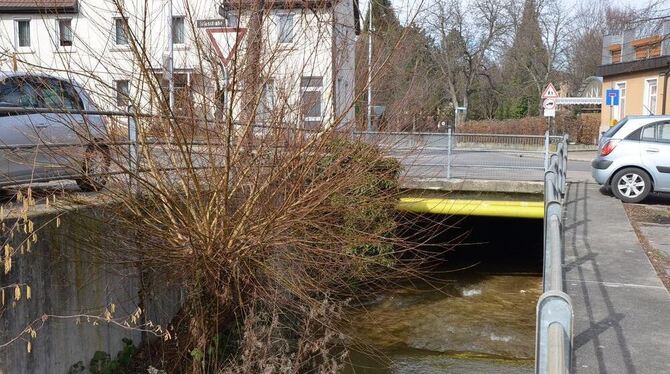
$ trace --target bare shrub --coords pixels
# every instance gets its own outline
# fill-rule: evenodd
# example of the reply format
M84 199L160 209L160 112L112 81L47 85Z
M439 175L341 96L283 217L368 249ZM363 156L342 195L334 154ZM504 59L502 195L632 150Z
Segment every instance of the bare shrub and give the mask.
M354 96L342 101L346 107L338 112L330 109L334 94L323 81L329 76L312 63L325 40L331 40L330 21L311 11L301 13L302 29L314 47L296 51L270 44L263 37L272 9L256 4L249 10L246 2L234 2L232 8L252 12L254 32L232 65L224 66L197 32L192 43L199 57L190 99L170 107L162 76L152 68L151 53L142 32L132 28L124 4L114 1L127 35L129 54L133 60L132 82L143 89L128 99L132 109L129 115L107 120L115 128L103 138L95 138L70 122L72 113L63 114L64 122L83 139L87 150L109 153L110 172L105 189L95 196L99 209L78 212L87 221L104 225L106 239L117 247L112 251L89 238L84 229L71 237L103 263L138 268L160 284L182 288L184 301L170 326L151 330L162 340L148 340L137 356L144 358L137 370L146 370L148 365L171 372L205 373L227 371L333 372L347 353L341 349L341 334L337 326L342 308L376 285L401 277L418 275L423 262L416 248L395 236L400 163L387 159L377 146L352 137ZM52 150L75 169L83 164L80 156L68 150ZM293 52L306 62L288 71L283 63ZM63 196L61 208L67 209L80 201L78 195ZM123 135L136 124L138 142L131 146ZM95 95L114 102L116 92L103 90ZM219 350L223 337L233 339L228 350ZM272 107L265 106L269 86L273 86Z
M548 123L546 117L524 117L524 118L505 120L488 120L468 121L464 123L457 128L458 132L466 133L497 134L544 135L548 128ZM556 117L556 128L559 133L565 133L569 135L571 141L583 144L593 144L599 138L600 114L585 114L575 115L563 114Z

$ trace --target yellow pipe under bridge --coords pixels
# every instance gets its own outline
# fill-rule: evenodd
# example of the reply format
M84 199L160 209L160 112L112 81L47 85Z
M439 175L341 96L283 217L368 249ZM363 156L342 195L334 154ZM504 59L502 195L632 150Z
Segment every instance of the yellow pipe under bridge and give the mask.
M453 215L504 217L525 218L540 219L544 218L544 202L540 201L517 201L477 200L434 198L426 198L402 197L397 206L398 210L416 213L423 213Z

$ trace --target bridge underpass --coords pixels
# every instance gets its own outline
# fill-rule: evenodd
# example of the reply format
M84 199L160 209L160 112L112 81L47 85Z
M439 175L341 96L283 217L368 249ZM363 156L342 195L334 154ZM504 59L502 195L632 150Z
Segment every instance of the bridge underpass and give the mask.
M573 312L570 297L564 292L563 271L563 199L567 182L567 137L541 136L484 135L478 134L454 134L450 131L446 134L364 133L365 138L385 147L389 156L400 160L406 171L401 180L407 195L401 198L397 208L408 212L451 215L542 219L543 251L543 292L537 304L535 347L535 373L569 373L572 357Z
M632 227L622 203L606 193L591 180L587 159L570 163L571 183L559 194L550 198L554 212L544 219L547 224L537 230L549 233L550 239L545 241L544 262L544 292L538 303L536 373L670 373L667 353L670 349L670 295L660 280ZM485 201L515 201L519 204L541 200L545 197L537 188L542 182L528 180L513 184L526 176L530 179L536 179L536 168L505 176L504 180L482 181L481 172L474 170L481 166L482 157L477 157L478 163L464 175L457 175L458 181L445 177L447 167L438 163L413 170L432 170L428 178L416 174L404 180L407 196L411 198L408 210L425 211L433 210L454 215L463 214L468 220L467 213L478 213L464 209L450 209L453 200L469 199L473 204L485 205ZM501 158L489 151L490 159L510 163L515 153L504 149ZM494 211L478 212L488 216L504 215ZM489 226L495 221L480 221L478 225ZM416 157L410 162L404 161L409 167L420 158ZM509 230L509 236L519 235L516 231ZM422 197L426 199L423 205L418 203ZM514 218L514 223L526 221ZM520 218L522 210L515 210ZM491 217L479 217L485 220Z

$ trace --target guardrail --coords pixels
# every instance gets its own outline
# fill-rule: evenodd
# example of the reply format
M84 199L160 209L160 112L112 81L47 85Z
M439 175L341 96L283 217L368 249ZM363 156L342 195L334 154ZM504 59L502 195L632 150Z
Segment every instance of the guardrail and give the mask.
M29 135L19 143L0 143L0 151L22 152L34 150L50 155L62 151L65 156L69 148L85 147L98 143L115 152L117 159L113 166L122 169L103 173L107 175L127 174L129 187L133 187L133 179L138 173L146 171L142 164L143 147L169 146L220 146L229 141L238 142L249 133L260 142L263 136L279 132L288 133L287 137L295 139L301 136L307 138L320 132L315 129L306 129L296 125L286 124L285 126L259 123L247 127L237 122L233 123L234 136L229 140L225 138L220 130L227 128L229 124L225 121L187 116L144 113L129 105L126 110L88 110L61 108L41 108L6 106L0 105L0 118L7 116L36 116L23 119L26 125L25 129L19 129ZM176 127L182 120L197 126L203 124L209 133L195 135L175 140L173 129L163 126L157 126L158 133L152 131L152 122L161 120L172 121ZM42 130L49 127L41 122L51 124L63 124L70 127L72 139L64 141L49 139L50 132ZM31 176L31 182L45 182L62 178L62 176ZM141 132L137 123L141 120L147 120L149 126ZM178 167L160 167L160 170L169 171ZM48 134L44 139L39 131L43 131ZM190 165L193 169L207 168ZM116 131L109 131L117 124ZM32 162L33 156L25 162ZM211 129L212 124L216 130Z
M573 311L570 297L564 292L562 260L563 252L563 200L566 190L567 156L567 135L557 146L556 152L550 155L546 160L545 187L544 252L543 291L537 304L536 335L536 349L535 372L539 374L569 374L572 358L573 326Z
M438 178L536 180L541 182L548 163L550 154L564 138L559 136L539 135L522 135L455 133L450 130L444 133L388 132L354 132L355 136L384 148L391 155L399 158L406 168L406 178Z

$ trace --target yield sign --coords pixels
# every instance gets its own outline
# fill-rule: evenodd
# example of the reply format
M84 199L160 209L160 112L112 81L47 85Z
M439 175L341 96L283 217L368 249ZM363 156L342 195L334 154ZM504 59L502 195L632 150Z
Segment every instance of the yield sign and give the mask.
M557 91L551 82L545 87L541 97L544 99L551 98L555 98L559 97Z
M245 35L247 30L246 28L224 27L219 27L215 28L206 28L206 31L209 38L216 53L224 65L227 65L230 60L234 58L241 41Z

